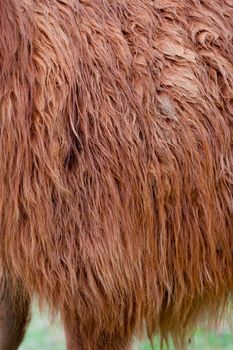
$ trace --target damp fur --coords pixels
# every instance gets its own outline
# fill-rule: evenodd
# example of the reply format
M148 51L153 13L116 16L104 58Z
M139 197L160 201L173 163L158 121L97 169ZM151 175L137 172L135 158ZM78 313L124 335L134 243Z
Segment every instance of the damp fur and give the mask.
M217 320L230 300L233 292L233 17L232 0L157 0L95 1L0 0L0 224L1 230L0 258L2 274L23 287L21 291L37 297L41 305L48 305L51 313L59 312L73 324L79 324L79 333L88 349L123 349L122 344L130 343L133 335L141 335L144 329L151 340L156 333L165 341L171 336L180 347L192 329L204 318Z

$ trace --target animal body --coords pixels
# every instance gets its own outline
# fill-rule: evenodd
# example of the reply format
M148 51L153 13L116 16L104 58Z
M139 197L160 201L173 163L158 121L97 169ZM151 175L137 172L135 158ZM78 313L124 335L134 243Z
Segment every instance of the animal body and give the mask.
M48 306L52 314L60 313L65 329L68 350L130 350L133 336L142 336L144 329L151 340L156 333L166 340L170 335L180 347L191 330L202 318L218 319L232 295L233 289L233 0L0 0L0 226L1 326L0 349L5 350L16 350L21 341L28 322L31 298L36 297L41 307Z

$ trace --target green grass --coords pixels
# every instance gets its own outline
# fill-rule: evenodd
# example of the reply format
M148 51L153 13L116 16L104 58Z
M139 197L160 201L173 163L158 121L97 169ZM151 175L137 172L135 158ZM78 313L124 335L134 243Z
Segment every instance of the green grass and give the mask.
M63 331L57 320L55 324L51 325L46 315L40 315L36 308L33 311L33 317L29 327L25 338L23 343L20 348L20 350L65 350L65 343ZM196 332L189 347L189 350L233 350L233 334L227 326L223 326L216 332L211 331L207 332L200 330L196 331ZM150 350L151 348L149 342L145 342L135 347L136 350ZM155 349L159 350L159 343L157 339L155 339Z
M65 350L65 345L64 334L62 328L57 320L52 326L47 316L39 313L37 309L33 309L33 316L28 329L23 343L20 348L20 350Z

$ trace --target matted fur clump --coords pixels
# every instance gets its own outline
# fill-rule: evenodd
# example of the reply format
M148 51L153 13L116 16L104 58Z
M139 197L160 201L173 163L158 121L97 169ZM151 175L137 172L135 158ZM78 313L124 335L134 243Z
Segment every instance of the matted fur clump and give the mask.
M82 339L83 349L124 349L130 344L133 334L140 335L144 328L150 338L159 333L164 340L171 335L177 343L183 343L187 334L203 317L218 318L233 292L233 0L96 0L0 0L0 248L1 271L14 286L19 285L28 297L37 296L41 305L48 304L52 313L60 311L63 318L72 330L73 340Z

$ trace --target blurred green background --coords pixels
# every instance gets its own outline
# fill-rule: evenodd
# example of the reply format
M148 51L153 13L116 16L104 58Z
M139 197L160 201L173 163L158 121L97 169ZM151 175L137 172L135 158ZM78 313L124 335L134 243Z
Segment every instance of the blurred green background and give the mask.
M65 343L63 331L58 320L51 325L47 316L43 314L42 316L35 307L33 310L33 317L23 343L20 348L20 350L65 350ZM217 332L209 331L197 330L188 349L199 350L218 350L222 349L227 350L233 350L233 333L227 322L223 322L223 323ZM151 348L148 342L135 345L135 350L150 350ZM155 349L159 350L158 340L155 339Z

